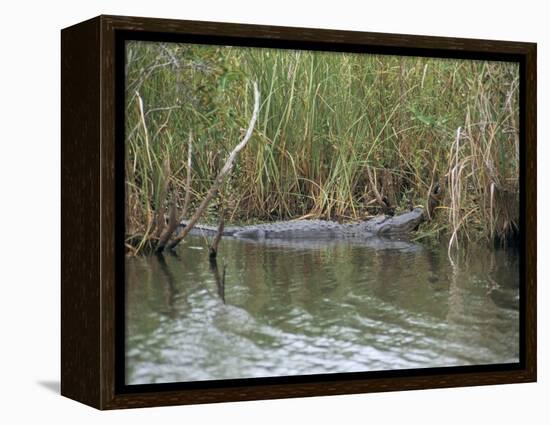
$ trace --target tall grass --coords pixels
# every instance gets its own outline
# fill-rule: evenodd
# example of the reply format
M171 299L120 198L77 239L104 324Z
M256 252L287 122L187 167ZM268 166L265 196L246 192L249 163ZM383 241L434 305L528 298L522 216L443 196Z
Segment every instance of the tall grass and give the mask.
M257 81L263 100L254 134L221 191L218 206L222 204L228 221L261 221L309 216L345 220L358 220L382 211L376 192L401 211L412 205L427 206L433 185L440 184L444 194L431 222L424 226L418 237L447 232L454 240L506 238L517 230L519 116L518 105L519 68L514 63L246 48L132 42L127 45L126 120L127 233L145 235L155 231L155 212L164 211L171 198L181 205L186 189L186 173L192 173L192 203L197 204L208 190L224 159L241 137L253 108L252 81ZM193 133L193 168L187 168L187 138ZM215 204L210 211L212 218L217 215Z

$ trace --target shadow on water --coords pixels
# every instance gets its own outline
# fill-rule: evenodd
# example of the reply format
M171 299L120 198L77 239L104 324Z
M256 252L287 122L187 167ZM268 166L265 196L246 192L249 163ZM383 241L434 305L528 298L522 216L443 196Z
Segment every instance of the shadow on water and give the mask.
M179 291L177 286L175 277L170 265L167 263L163 253L156 253L155 257L158 262L160 272L164 277L164 279L160 279L166 284L166 304L168 308L166 312L169 316L174 317L176 312L174 308L174 303ZM210 270L216 284L217 292L221 300L225 305L225 288L226 264L223 265L221 274L220 272L216 258L209 257L208 259ZM181 260L177 253L173 251L169 251L169 255L173 258L176 264L172 266L177 268L178 264ZM182 284L186 284L183 281Z
M172 318L176 316L177 312L174 306L175 298L179 292L176 285L174 275L167 264L164 255L161 253L156 253L155 257L158 263L159 269L164 278L160 279L165 286L165 290L164 292L165 296L166 310L161 312ZM171 253L172 256L177 259L177 254Z
M513 249L503 250L505 249L494 250L490 272L488 274L488 279L492 282L487 294L493 302L498 306L502 308L514 311L519 310L519 280L509 279L508 276L510 269L519 269L519 258L518 251ZM509 255L514 252L517 255Z
M211 270L215 280L217 288L217 292L220 298L224 304L226 303L225 298L225 286L226 266L224 263L223 268L222 276L220 276L219 267L218 269L217 259L209 256L209 260L210 270Z

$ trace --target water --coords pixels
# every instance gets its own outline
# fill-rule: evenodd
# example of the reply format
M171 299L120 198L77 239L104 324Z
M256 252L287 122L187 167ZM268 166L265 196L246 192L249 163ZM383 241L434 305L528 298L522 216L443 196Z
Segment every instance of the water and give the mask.
M434 248L406 242L375 239L364 245L343 241L290 244L281 243L266 244L228 239L222 240L216 268L209 264L207 246L201 237L188 237L175 256L128 258L126 262L126 384L135 384L242 378L504 363L519 361L519 274L517 253L471 246L451 263L444 245Z

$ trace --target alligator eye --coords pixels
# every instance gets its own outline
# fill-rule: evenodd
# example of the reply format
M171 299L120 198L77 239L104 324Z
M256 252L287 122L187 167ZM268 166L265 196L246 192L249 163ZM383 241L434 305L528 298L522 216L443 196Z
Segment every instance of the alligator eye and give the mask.
M391 229L391 226L389 224L385 224L381 226L378 233L381 234L383 234L390 233Z

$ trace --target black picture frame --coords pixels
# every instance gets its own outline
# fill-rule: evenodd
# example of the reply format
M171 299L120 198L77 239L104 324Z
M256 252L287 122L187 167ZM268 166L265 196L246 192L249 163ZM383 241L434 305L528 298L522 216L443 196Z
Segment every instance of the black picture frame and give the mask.
M530 43L389 34L113 16L100 16L61 31L62 107L62 207L61 394L100 409L107 409L261 399L527 382L536 381L536 44ZM128 40L172 41L194 43L418 56L512 61L520 64L520 275L520 363L482 366L467 366L370 372L139 385L124 385L124 72L124 43Z

